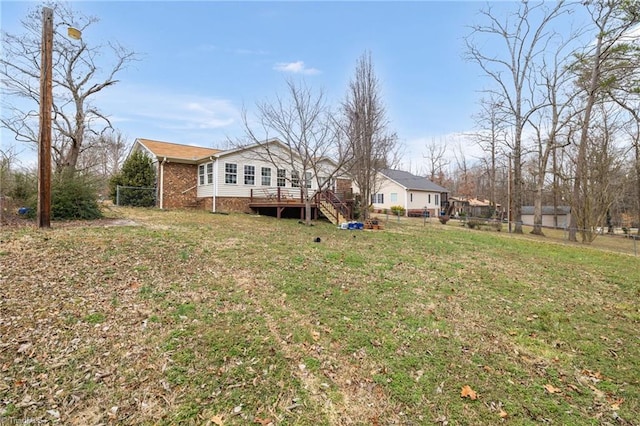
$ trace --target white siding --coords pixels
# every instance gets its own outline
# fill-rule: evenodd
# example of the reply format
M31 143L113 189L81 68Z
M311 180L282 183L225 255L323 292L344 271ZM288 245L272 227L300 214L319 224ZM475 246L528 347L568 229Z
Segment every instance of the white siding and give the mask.
M213 184L209 184L207 185L202 185L197 187L197 197L212 197L213 195L213 190L214 186Z
M406 190L402 187L394 182L384 177L382 177L380 188L374 193L379 194L383 194L383 203L374 203L373 206L374 209L389 209L391 206L398 205L402 206L406 208ZM391 202L391 193L397 193L397 201Z
M373 203L373 209L388 209L393 206L398 205L402 206L407 210L421 210L425 208L432 210L440 211L441 194L438 192L420 191L414 190L408 190L383 176L383 179L380 188L376 193L383 193L384 203ZM397 193L397 201L391 201L391 193Z
M217 175L213 178L218 182L217 192L216 196L225 197L250 197L251 193L251 189L258 190L262 188L277 188L277 169L285 169L287 172L287 179L291 177L292 168L291 164L284 163L277 166L267 160L266 155L261 155L256 151L263 148L257 147L252 150L238 152L223 156L218 159ZM232 163L237 165L237 184L229 184L225 183L225 164ZM250 165L255 167L255 184L251 185L244 185L244 165ZM261 173L262 167L266 167L271 168L271 186L262 186ZM312 177L312 181L310 191L315 191L317 187L316 177ZM292 190L291 183L288 179L284 188ZM300 166L297 167L300 176L302 185L303 172ZM273 144L270 149L278 149L280 153L284 151L278 146L274 147ZM205 189L204 186L202 189L204 194ZM292 188L296 191L300 188Z
M542 227L554 227L554 219L553 215L542 215ZM565 228L568 226L569 216L563 214L559 214L557 218L559 228ZM534 216L532 215L524 215L524 213L521 217L522 222L524 225L533 226Z

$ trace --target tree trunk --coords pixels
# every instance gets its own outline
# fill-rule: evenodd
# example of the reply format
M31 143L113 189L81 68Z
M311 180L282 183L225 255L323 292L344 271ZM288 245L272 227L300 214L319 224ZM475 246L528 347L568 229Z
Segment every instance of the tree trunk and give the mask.
M308 226L312 225L311 224L311 214L312 210L311 205L312 200L309 196L309 192L307 188L304 189L305 209L305 224Z
M581 134L576 162L574 181L574 185L572 193L572 207L569 230L569 241L577 242L578 215L585 217L585 212L579 212L585 208L582 195L584 182L583 182L586 164L586 153L592 110L596 100L596 96L600 75L601 55L604 33L598 34L591 73L588 90L588 94L582 122Z
M635 160L636 180L637 178L636 185L636 196L637 220L638 228L637 233L640 237L640 141L636 141L635 146Z
M542 201L543 185L544 181L541 177L536 184L536 191L534 201L534 216L533 223L534 221L533 229L530 234L545 236L542 230Z
M513 150L514 171L513 182L513 187L512 191L513 197L512 201L513 205L513 211L512 216L515 223L514 233L519 234L523 234L522 225L522 174L521 151L521 146L522 130L523 124L520 118L516 116L515 144Z

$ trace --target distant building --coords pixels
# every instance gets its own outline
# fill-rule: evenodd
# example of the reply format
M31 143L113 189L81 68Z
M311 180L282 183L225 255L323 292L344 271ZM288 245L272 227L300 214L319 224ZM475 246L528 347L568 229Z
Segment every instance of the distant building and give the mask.
M457 197L451 196L449 200L451 204L452 211L451 215L456 216L463 214L469 217L475 217L488 218L493 217L497 212L500 217L501 209L501 204L492 205L490 200L464 197Z
M380 186L376 193L371 194L371 201L374 211L381 211L390 209L393 206L400 206L404 208L406 215L411 216L422 215L426 211L429 216L437 216L446 208L448 200L448 190L434 183L425 177L417 176L405 171L388 169L384 169L379 171L381 177L380 182Z
M559 228L567 228L570 221L570 206L557 206L554 211L554 206L542 206L542 227ZM522 206L521 217L523 225L534 226L534 206Z

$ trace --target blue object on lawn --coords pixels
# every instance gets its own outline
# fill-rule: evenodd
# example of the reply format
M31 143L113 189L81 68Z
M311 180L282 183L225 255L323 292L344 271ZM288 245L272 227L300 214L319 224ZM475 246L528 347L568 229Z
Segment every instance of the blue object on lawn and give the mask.
M22 207L18 209L18 213L21 215L24 215L29 213L31 209L28 207Z

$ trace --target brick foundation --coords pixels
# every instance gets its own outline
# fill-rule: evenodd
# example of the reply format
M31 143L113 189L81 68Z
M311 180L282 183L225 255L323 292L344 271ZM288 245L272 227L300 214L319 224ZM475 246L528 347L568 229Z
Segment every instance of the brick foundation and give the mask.
M252 209L249 206L250 202L250 198L219 197L216 197L216 211L221 212L236 212L253 213Z
M163 167L163 208L167 209L193 207L200 207L201 202L196 199L197 190L196 186L197 180L197 165L166 162ZM160 164L159 164L158 176L160 176Z

